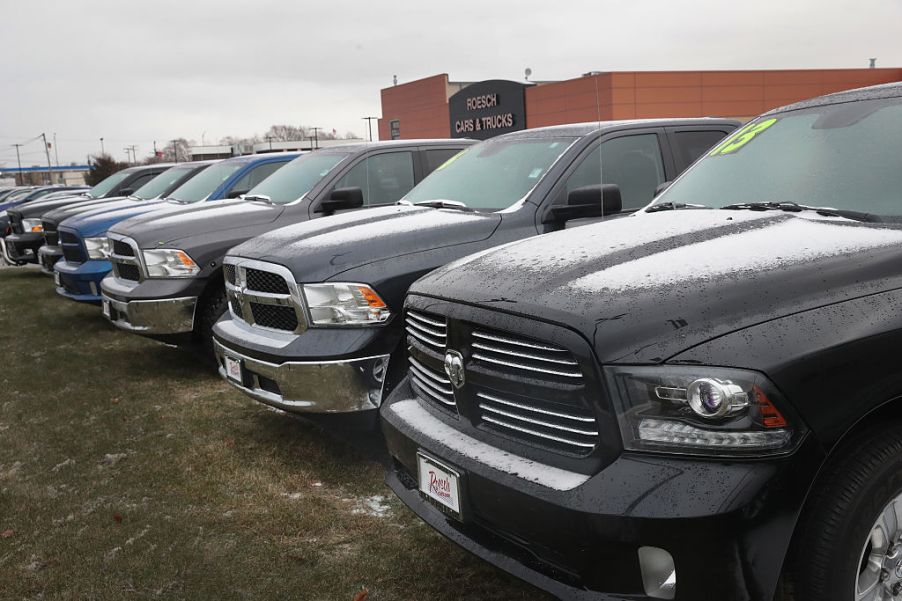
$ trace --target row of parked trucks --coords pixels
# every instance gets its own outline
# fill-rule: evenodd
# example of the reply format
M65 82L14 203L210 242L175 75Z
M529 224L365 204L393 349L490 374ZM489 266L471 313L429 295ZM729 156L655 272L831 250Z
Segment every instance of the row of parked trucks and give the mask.
M26 202L7 208L9 227L2 245L7 263L39 263L63 297L99 304L110 323L129 332L202 350L229 384L258 401L289 412L360 414L379 424L393 460L386 483L422 519L466 549L562 599L823 599L892 599L902 594L902 374L894 355L902 340L902 84L829 95L773 111L746 124L718 118L604 122L531 129L486 140L408 140L342 146L301 154L285 153L126 169L78 196Z

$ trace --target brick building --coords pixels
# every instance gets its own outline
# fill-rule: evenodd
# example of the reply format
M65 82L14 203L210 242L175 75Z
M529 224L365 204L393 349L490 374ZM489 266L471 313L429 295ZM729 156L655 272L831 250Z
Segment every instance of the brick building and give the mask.
M574 79L528 85L523 88L523 114L516 129L587 121L636 118L713 116L746 119L776 107L815 96L847 89L902 80L902 68L866 69L701 71L595 72ZM450 81L446 73L381 89L382 117L379 121L379 139L457 137L452 123L449 101L455 94L477 84Z

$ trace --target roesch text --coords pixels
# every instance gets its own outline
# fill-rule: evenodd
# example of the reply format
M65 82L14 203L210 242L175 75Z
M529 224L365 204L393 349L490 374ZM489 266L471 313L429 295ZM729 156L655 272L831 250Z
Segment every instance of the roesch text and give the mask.
M511 112L502 114L456 120L455 122L455 132L459 133L508 128L513 127L514 123L514 116ZM493 93L471 97L466 99L466 107L468 111L482 110L493 107L498 106L499 102L498 95Z

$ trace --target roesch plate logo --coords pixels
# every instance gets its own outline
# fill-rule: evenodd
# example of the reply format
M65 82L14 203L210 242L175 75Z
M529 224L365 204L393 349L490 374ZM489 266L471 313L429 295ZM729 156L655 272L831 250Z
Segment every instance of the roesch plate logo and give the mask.
M502 80L490 80L469 85L449 98L449 108L451 136L457 138L487 139L505 133L525 129L525 89L527 85L517 82Z

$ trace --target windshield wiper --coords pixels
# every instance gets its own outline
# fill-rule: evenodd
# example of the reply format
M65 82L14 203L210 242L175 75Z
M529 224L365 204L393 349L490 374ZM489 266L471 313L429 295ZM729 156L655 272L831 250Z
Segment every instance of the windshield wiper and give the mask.
M467 207L465 203L457 201L447 200L432 200L428 201L423 201L412 203L416 206L423 206L437 208L442 208L466 211L474 211L474 209Z
M645 213L649 213L667 210L692 209L704 209L711 208L705 205L684 203L664 202L652 206L645 209Z
M822 216L835 217L841 217L864 222L877 222L881 221L879 217L869 213L824 207L802 205L794 202L747 202L728 205L721 208L728 210L750 210L754 211L781 210L787 212L792 212L813 211Z
M274 204L270 196L259 194L249 195L251 194L248 194L241 196L241 199L247 201L259 201L264 202L270 204Z

